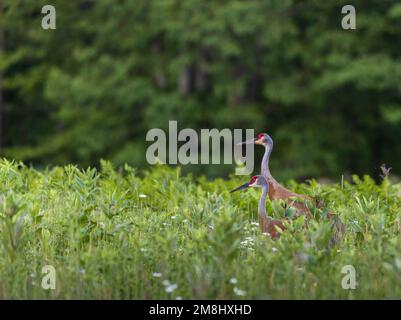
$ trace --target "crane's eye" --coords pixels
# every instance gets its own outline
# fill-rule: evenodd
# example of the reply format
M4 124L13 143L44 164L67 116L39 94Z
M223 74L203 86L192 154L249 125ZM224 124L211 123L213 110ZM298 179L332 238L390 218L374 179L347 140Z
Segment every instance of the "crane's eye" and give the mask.
M250 181L250 184L252 184L257 180L257 176L253 176Z

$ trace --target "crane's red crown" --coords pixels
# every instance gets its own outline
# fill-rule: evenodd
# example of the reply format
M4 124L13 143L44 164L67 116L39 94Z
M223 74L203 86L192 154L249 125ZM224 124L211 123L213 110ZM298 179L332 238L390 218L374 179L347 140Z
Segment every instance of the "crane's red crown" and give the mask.
M258 178L257 176L253 176L250 181L249 183L252 184L256 182Z
M265 133L261 133L259 134L258 134L257 138L259 139L263 139L265 137Z

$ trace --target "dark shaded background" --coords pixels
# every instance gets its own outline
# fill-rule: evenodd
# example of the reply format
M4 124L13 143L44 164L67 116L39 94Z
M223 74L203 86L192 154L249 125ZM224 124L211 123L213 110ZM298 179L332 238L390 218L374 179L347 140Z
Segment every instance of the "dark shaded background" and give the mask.
M377 176L379 166L384 162L393 167L393 172L400 172L401 143L401 1L383 0L332 1L273 0L269 1L143 0L139 1L93 0L1 0L0 77L1 156L23 160L38 167L72 162L84 166L99 164L99 158L111 159L117 166L125 162L138 167L146 167L146 132L154 127L167 128L169 119L179 121L179 128L254 128L258 132L269 132L276 143L272 159L273 173L280 178L329 177L337 179L343 173L367 173ZM55 5L57 12L57 30L47 32L41 28L41 7L46 4ZM346 4L354 4L357 14L357 30L346 31L341 28L341 7ZM212 176L223 175L233 171L233 166L193 166L187 170Z

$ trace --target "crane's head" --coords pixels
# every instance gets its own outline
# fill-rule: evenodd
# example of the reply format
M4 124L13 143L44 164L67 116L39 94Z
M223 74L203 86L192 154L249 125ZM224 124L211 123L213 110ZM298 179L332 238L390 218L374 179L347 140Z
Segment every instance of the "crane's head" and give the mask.
M238 187L231 191L229 192L232 193L236 191L243 190L251 187L258 188L264 187L268 188L268 184L266 179L264 176L260 175L256 175L251 178L250 181Z
M273 145L273 141L271 137L267 134L265 133L261 133L256 136L256 137L246 141L239 143L240 144L256 144L261 145L266 147L267 146L271 147Z

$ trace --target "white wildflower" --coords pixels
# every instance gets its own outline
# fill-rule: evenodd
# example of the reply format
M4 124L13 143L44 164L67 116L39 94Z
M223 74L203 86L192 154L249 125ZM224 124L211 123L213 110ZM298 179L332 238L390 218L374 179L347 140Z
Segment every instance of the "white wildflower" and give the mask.
M165 290L167 293L171 293L172 292L178 288L178 285L176 284L171 284L167 286L166 286Z
M246 295L246 291L240 289L236 287L234 287L233 290L235 294L235 295L240 296L244 296Z
M273 247L272 250L273 252L277 252L279 250L277 248Z
M144 194L139 194L139 198L146 198L148 197Z
M169 280L163 280L162 284L165 286L169 286L171 284Z
M152 275L154 277L160 278L162 275L162 273L158 272L153 272Z
M237 284L238 282L236 278L232 278L228 281L232 284Z
M182 300L182 297L181 296L177 296L176 299L177 300Z

